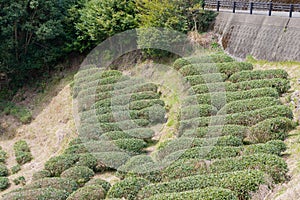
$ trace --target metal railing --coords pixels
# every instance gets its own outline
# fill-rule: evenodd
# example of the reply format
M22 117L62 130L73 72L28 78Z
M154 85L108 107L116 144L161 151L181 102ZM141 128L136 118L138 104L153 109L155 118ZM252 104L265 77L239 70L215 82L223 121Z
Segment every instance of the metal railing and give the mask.
M289 12L289 15L290 19L293 15L293 12L300 12L300 4L285 4L281 3L263 2L247 2L227 1L207 0L205 0L204 7L216 8L219 13L221 7L222 8L232 9L233 13L235 13L237 9L238 10L249 10L249 13L252 14L254 10L266 10L268 11L268 15L271 16L273 11Z

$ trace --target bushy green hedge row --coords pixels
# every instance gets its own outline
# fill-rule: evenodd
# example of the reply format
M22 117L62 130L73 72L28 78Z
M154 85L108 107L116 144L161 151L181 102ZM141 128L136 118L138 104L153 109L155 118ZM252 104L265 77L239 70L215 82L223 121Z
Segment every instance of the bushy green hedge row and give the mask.
M158 151L156 153L156 157L158 158L162 158L169 154L177 151L191 148L195 147L216 146L239 146L243 145L242 139L237 137L231 136L221 136L223 137L207 138L183 138L175 139L170 141L162 148Z
M41 170L39 171L34 173L32 177L32 181L34 181L44 178L51 177L51 175L50 171L46 170Z
M134 120L119 121L121 122L111 123L104 123L100 124L101 130L104 132L119 131L126 130L135 129L139 127L145 127L149 125L150 123L150 121L145 119L132 119Z
M110 189L111 185L110 183L104 180L99 178L94 178L96 179L91 179L90 181L85 184L85 186L94 185L98 185L102 187L104 189L105 193Z
M177 59L173 64L173 67L178 70L184 66L187 65L194 63L218 63L229 62L233 62L234 60L233 58L225 54L221 53L215 53L217 54L204 55L196 57L194 56L190 57L182 58Z
M138 193L143 187L149 184L149 180L148 182L146 179L135 177L129 177L117 183L111 187L107 194L107 198L124 198L130 200L135 200Z
M141 83L137 84L135 83L140 81L130 80L128 81L124 81L121 83L112 84L106 85L98 86L96 90L97 93L105 92L114 91L114 93L121 95L122 94L126 94L142 92L148 91L157 92L158 87L156 84L152 83Z
M14 149L17 163L21 165L31 161L33 159L32 155L30 151L30 149L26 141L22 140L18 140L14 145Z
M74 80L79 80L77 81L85 80L87 78L92 78L92 80L94 80L106 78L113 76L122 76L122 72L117 70L108 70L104 71L98 68L90 68L88 69L81 70L74 76Z
M0 163L0 177L7 176L9 173L9 171L6 165L2 163Z
M46 187L48 188L43 188L28 190L16 192L12 192L4 195L3 198L6 200L41 200L51 199L56 200L66 200L69 194L67 191L63 190L56 189L51 187Z
M80 188L71 194L67 199L68 200L96 200L105 199L106 192L105 191L100 185L87 185L89 186L85 186L81 188Z
M273 154L277 155L281 155L282 152L286 150L286 146L283 141L275 140L273 140L266 143L264 143L242 146L238 147L222 146L215 146L199 147L195 147L188 149L176 151L172 153L163 155L160 155L159 159L166 161L174 160L175 158L186 159L192 159L196 158L201 159L217 159L235 157L242 155L250 155L260 153Z
M243 90L248 90L258 88L271 87L275 88L280 94L287 92L290 88L290 85L289 80L283 79L264 79L260 80L256 80L246 81L235 83L226 82L224 83L218 83L202 84L193 86L187 91L191 94L199 94L217 92L223 92L225 89L227 92L231 92Z
M277 117L279 118L272 118L264 120L253 126L249 128L248 136L252 142L261 143L267 142L267 141L276 139L283 140L288 136L288 132L295 128L297 124L290 119L282 117Z
M79 186L83 186L84 184L90 180L90 178L94 176L94 172L90 168L83 166L76 166L68 169L63 172L62 171L61 177L64 178L74 180Z
M64 154L54 157L50 158L45 164L45 170L48 170L51 174L51 176L60 176L61 173L66 170L74 166L85 166L89 168L94 170L96 172L101 172L107 169L112 168L116 169L117 168L125 163L130 157L127 153L121 152L103 152L99 153L95 153L73 154Z
M227 75L223 73L210 73L212 74L196 75L190 76L186 76L184 79L189 85L194 86L194 85L210 83L223 82L227 79Z
M138 129L133 129L125 131L118 131L108 132L102 135L101 138L108 140L115 140L133 138L143 139L147 140L150 139L154 136L155 132L152 129L148 128L136 128Z
M273 97L260 97L262 98L257 98L242 100L231 102L225 105L219 112L222 113L232 114L235 113L249 111L253 110L260 109L277 105L279 105L282 103L279 101L280 100Z
M270 79L277 78L286 79L288 78L288 74L285 70L279 69L272 69L270 70L262 70L248 71L244 71L238 72L232 75L229 79L229 81L233 82L237 82L253 80L260 79Z
M214 106L207 104L201 104L199 105L194 105L182 108L181 111L181 115L180 119L182 120L189 119L197 117L203 117L215 115L218 111L217 110Z
M277 105L279 106L274 106L261 109L260 109L238 113L229 114L221 116L203 117L180 121L180 133L190 128L191 127L203 127L211 125L220 125L225 124L223 125L232 124L239 125L250 126L254 125L269 118L284 117L291 119L293 119L293 114L290 108L286 106L282 105Z
M146 198L146 200L196 200L238 200L238 199L235 193L228 189L213 187L206 187L208 188L201 189L197 189L189 191L184 192L168 193L164 193L155 195L149 198Z
M147 99L158 99L160 98L160 94L152 91L144 91L140 92L136 92L127 94L122 94L117 97L120 98L127 99L131 101L135 101ZM114 92L106 92L102 93L97 93L95 96L95 100L97 101L106 99L110 99L114 97L115 96Z
M207 137L212 137L229 136L233 136L241 138L245 138L247 133L248 127L239 125L225 125L223 126L217 126L201 127L199 128L186 130L182 135L182 137L198 138Z
M197 159L180 159L174 162L169 166L162 170L162 181L169 181L174 179L183 178L187 176L198 175L203 175L213 173L220 173L236 171L250 169L257 169L262 171L270 175L276 183L282 182L286 180L286 175L288 171L287 165L283 159L276 155L266 154L260 153L262 154L255 154L230 158L221 159L217 160L213 160L209 163L204 160Z
M239 199L249 199L250 195L250 192L254 192L258 190L260 185L266 183L265 176L263 172L256 170L247 170L243 171L239 171L227 173L223 173L204 175L193 176L180 179L174 181L161 183L153 184L148 185L142 189L139 193L138 198L142 199L156 195L162 193L174 193L181 192L198 189L202 189L208 187L219 187L231 190L237 194Z
M254 89L243 91L230 92L208 93L192 96L189 97L184 100L184 105L190 105L195 103L193 102L197 102L200 104L211 104L217 108L219 109L223 107L225 103L228 103L233 101L242 100L261 97L271 97L278 98L279 96L277 91L273 88L267 88L262 88ZM225 96L227 98L224 100Z
M0 177L0 191L3 190L7 189L9 187L10 183L9 184L9 179L5 177Z
M0 163L5 163L8 156L7 157L7 152L6 152L3 150L2 149L0 146Z
M183 76L188 76L205 74L212 73L223 73L227 75L227 77L228 77L237 72L245 70L251 70L253 69L253 65L249 63L239 62L230 62L226 63L222 63L210 64L205 63L201 64L196 64L186 65L182 67L179 71Z

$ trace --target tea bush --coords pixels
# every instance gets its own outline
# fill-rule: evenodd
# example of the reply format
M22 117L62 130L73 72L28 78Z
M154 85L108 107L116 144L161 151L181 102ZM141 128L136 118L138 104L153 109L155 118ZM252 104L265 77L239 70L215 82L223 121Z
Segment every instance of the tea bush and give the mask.
M237 82L253 80L262 79L273 79L275 78L286 79L288 78L288 74L285 70L279 69L272 69L270 70L262 70L248 71L244 71L238 72L232 75L229 79L229 81L233 82Z
M28 145L25 140L18 140L14 145L14 149L17 163L21 165L31 161L33 158Z
M85 186L81 188L80 188L71 194L67 199L68 200L94 200L105 199L105 195L106 193L104 189L99 185L87 185L89 186Z
M94 176L94 172L90 168L82 166L76 166L68 169L63 172L62 171L61 177L64 178L70 179L75 181L79 186L83 186L84 184L90 180L90 178Z

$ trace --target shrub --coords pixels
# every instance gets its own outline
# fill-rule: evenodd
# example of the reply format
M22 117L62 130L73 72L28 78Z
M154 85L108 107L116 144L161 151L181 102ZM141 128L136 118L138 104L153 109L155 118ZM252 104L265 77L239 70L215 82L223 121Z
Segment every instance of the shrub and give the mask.
M249 63L237 62L226 62L228 63L224 63L208 64L209 63L193 64L184 66L178 71L184 76L188 76L205 74L214 73L223 73L227 75L228 77L237 72L244 70L251 70L253 69L253 65Z
M185 119L189 119L197 117L204 117L214 115L217 113L217 109L211 105L205 104L202 104L198 105L194 105L182 108L181 111L181 115L180 119L185 120Z
M78 189L78 190L72 193L67 199L68 200L94 200L105 199L105 195L106 193L104 189L99 185L89 185Z
M164 193L155 195L149 198L146 199L149 200L158 200L156 199L163 200L170 200L168 199L177 200L187 200L185 199L192 200L238 200L238 199L235 193L228 189L212 187L206 187L208 188L201 189L197 189L189 191L176 193Z
M135 129L139 127L144 127L150 124L149 120L143 119L136 119L134 120L130 120L122 121L114 123L105 123L101 124L100 123L101 129L103 132L120 131L124 130Z
M76 167L72 167L64 171L61 175L62 178L65 178L73 180L80 186L83 186L86 182L90 180L90 178L94 176L94 172L90 168L83 166L74 166Z
M192 63L188 61L188 60L184 58L180 58L174 61L176 62L173 63L173 67L177 70L178 70L184 66L187 65L191 64Z
M155 184L151 184L146 186L141 190L139 194L139 198L143 199L157 194L164 193L175 193L182 192L190 190L198 189L202 189L208 187L222 187L220 188L230 189L237 194L239 199L249 199L250 195L250 192L254 192L258 190L260 185L265 183L265 176L263 172L256 170L247 170L243 171L239 171L235 172L214 174L193 176L169 182Z
M5 177L0 177L0 190L4 190L8 188L9 186L9 179Z
M245 155L250 155L258 153L263 153L270 154L281 155L286 149L287 148L285 143L283 141L277 140L272 140L266 143L255 144L251 145L245 146L243 151L242 154Z
M229 81L233 82L237 82L253 80L262 79L270 79L277 78L286 79L288 78L288 74L285 70L279 69L272 69L270 70L262 70L248 71L244 71L238 72L232 75L229 79Z
M7 154L4 150L0 150L0 163L5 163L7 158Z
M248 128L244 126L238 125L225 125L223 126L214 126L204 127L193 129L186 130L183 134L182 137L200 138L205 137L216 137L229 135L227 136L233 136L237 137L244 138L246 137L246 133Z
M111 185L110 183L102 179L98 178L94 179L92 179L85 184L85 186L93 185L97 185L101 186L104 190L106 192L110 189Z
M261 97L271 97L278 98L279 96L277 91L273 88L259 88L257 89L253 89L244 91L230 92L229 92L207 93L193 96L191 96L185 99L184 102L185 105L189 105L196 101L200 104L211 104L217 108L218 109L222 108L226 102L228 103L233 101L242 100ZM226 100L222 100L225 98L226 96Z
M129 107L130 110L142 110L142 109L156 105L165 106L165 104L163 100L158 99L155 99L151 100L143 100L130 102Z
M39 171L33 174L32 179L32 181L34 181L44 178L52 176L51 175L50 171L46 170L42 170L40 171Z
M227 77L226 74L220 73L213 73L211 74L199 75L187 76L185 77L185 81L192 86L202 84L210 83L223 82L225 81Z
M1 163L0 164L0 177L7 176L9 174L9 170L8 170L7 166Z
M15 174L21 170L21 166L18 164L14 166L13 166L10 171L11 171L12 174Z
M17 160L18 164L22 164L21 165L31 161L32 159L32 157L29 146L28 145L25 140L18 140L14 145L14 149L16 158L16 162Z
M71 193L79 188L76 182L72 180L64 178L60 178L56 177L53 178L44 178L33 182L23 187L22 190L28 190L42 188L47 188L49 187L60 190L64 190L68 192L69 193Z
M129 177L117 183L111 187L107 194L107 197L110 198L125 198L129 200L133 200L136 199L136 195L137 195L140 189L149 184L149 182L143 178Z
M260 109L281 104L279 100L275 98L271 97L260 97L262 98L257 98L242 100L231 102L225 105L219 112L221 113L225 113L229 114L248 111L259 109Z
M276 155L262 154L254 154L252 155L242 156L231 158L225 158L217 160L213 160L208 163L204 160L197 159L180 159L174 162L166 168L162 170L162 175L163 181L168 181L194 175L203 175L211 173L231 172L236 171L251 169L257 169L262 171L270 175L276 183L282 182L286 180L286 174L288 171L287 165L283 159Z
M212 53L214 54L203 55L195 57L195 56L190 57L186 58L189 61L193 63L218 63L231 62L236 61L233 58L226 54L222 53Z
M146 139L150 139L154 136L155 132L152 129L148 128L136 128L138 129L133 129L125 131L118 131L108 132L102 135L101 138L103 138L105 140L113 140L126 139L133 138Z
M56 188L47 187L49 188L43 188L28 190L16 192L12 192L4 195L3 198L6 200L24 200L24 199L28 200L47 199L60 200L64 200L68 197L69 193L64 190L54 189Z
M290 84L288 80L284 79L265 79L261 80L256 80L246 81L235 83L224 82L216 83L202 84L193 86L187 91L191 94L201 94L206 93L221 92L225 90L231 92L243 90L248 90L257 88L272 87L276 89L280 94L287 92L290 88Z
M20 185L18 184L25 185L26 183L26 181L24 176L20 176L20 177L15 178L13 181L15 185Z
M283 140L287 138L288 132L296 127L296 123L294 122L290 119L282 117L277 117L279 118L275 118L267 119L249 128L248 136L251 141L257 143L262 143L266 142L270 140L277 140L275 139Z
M50 158L45 164L45 169L49 171L51 174L51 176L60 176L61 173L74 165L79 158L79 155L73 154L64 154L54 157Z
M257 124L257 123L270 118L283 117L285 117L291 119L293 118L293 114L291 110L286 106L280 105L276 106L274 106L261 109L260 109L238 113L229 114L221 116L203 117L180 121L180 133L189 128L193 125L194 126L203 127L211 125L233 124L238 125L251 126Z

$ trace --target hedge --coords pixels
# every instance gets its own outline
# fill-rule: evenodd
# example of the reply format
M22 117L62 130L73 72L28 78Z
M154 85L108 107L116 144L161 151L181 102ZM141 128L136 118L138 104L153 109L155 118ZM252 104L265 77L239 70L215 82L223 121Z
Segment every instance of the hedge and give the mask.
M250 145L245 146L243 151L242 154L245 155L250 155L258 153L262 153L271 154L280 155L287 149L286 145L283 141L279 140L272 140L266 143L262 143Z
M16 192L12 192L4 195L3 198L6 200L25 200L23 199L30 200L42 200L46 199L59 200L66 200L69 194L69 193L64 190L61 190L50 187L46 188L43 188L28 190Z
M94 176L96 174L90 168L82 166L76 166L68 169L63 172L62 171L61 177L64 178L70 179L75 181L79 186L83 186L84 184L90 180L90 178Z
M180 159L174 162L166 168L162 170L162 177L163 181L168 181L194 175L203 175L211 173L215 173L228 172L251 169L257 169L262 171L266 173L271 176L276 183L283 182L286 180L286 175L288 171L287 165L283 159L277 155L273 155L260 153L261 154L256 154L216 160L213 160L208 163L207 161L198 159Z
M104 132L118 131L134 129L142 127L144 127L150 124L150 121L145 119L132 119L134 120L119 121L121 122L111 123L106 123L100 124L100 129Z
M267 119L249 128L248 136L251 141L257 143L262 143L266 142L270 140L277 140L275 139L283 140L287 138L288 134L288 132L295 128L297 124L290 119L282 117L278 117L276 118Z
M256 80L246 81L235 83L226 82L216 83L202 84L193 86L188 90L189 94L201 94L205 93L222 92L225 90L228 92L231 92L243 90L247 90L259 88L270 87L274 88L281 94L287 92L290 88L290 84L289 80L276 78L274 79L268 79Z
M161 155L160 160L162 157L164 162L172 161L177 158L184 159L192 159L196 158L201 159L216 159L236 157L242 155L250 155L260 153L279 155L286 150L286 146L283 141L277 140L273 140L266 143L249 145L236 147L226 146L211 146L199 147L195 147L188 149L176 151L167 155Z
M10 184L9 181L9 179L5 177L0 177L0 190L4 190L8 188Z
M184 66L186 65L190 65L192 63L190 62L185 58L180 58L176 60L175 61L173 64L174 69L178 70Z
M44 178L52 176L51 175L50 171L46 170L40 170L42 171L35 172L32 177L32 181L34 181Z
M213 174L205 175L201 175L188 177L174 181L148 185L143 188L139 193L139 198L142 199L158 194L163 193L175 193L182 192L190 190L198 189L202 189L208 187L219 187L227 189L230 189L237 194L239 199L250 199L250 193L258 190L260 185L266 183L265 179L265 175L263 172L256 170L246 170L244 171L238 171L234 172Z
M7 176L9 174L9 170L8 170L7 166L2 163L0 163L0 177Z
M126 94L120 93L122 94L117 96L120 98L127 99L131 101L136 101L146 99L158 99L160 98L160 94L152 91L144 91L140 92L134 92L132 93ZM95 101L105 100L106 99L110 99L114 97L114 92L102 92L104 93L99 93L95 94L94 99L95 97ZM90 98L94 96L92 96L87 96L87 98Z
M51 174L51 176L60 176L61 173L69 168L70 168L75 165L79 158L79 155L63 154L58 156L50 158L45 164L45 170L48 170Z
M244 71L238 72L232 75L229 79L229 81L233 82L237 82L253 80L262 79L270 79L277 78L286 79L288 78L288 74L285 70L279 69L272 69L270 70L262 70L248 71Z
M67 199L68 200L94 200L105 199L105 195L106 193L104 189L99 185L89 185L78 189L78 190L72 193Z
M1 149L0 152L0 163L5 163L8 156L7 157L7 152L5 152L5 151Z
M280 105L281 103L278 99L271 97L260 97L262 98L257 98L241 100L231 102L225 105L219 112L222 113L232 114L235 113L249 111L253 110L260 109L277 105Z
M187 83L192 86L200 84L213 83L220 82L224 82L227 78L226 74L222 73L213 73L211 74L199 75L187 76L184 78Z
M68 192L68 193L72 193L74 191L78 189L78 184L74 181L69 179L56 177L51 177L53 178L44 178L33 182L23 187L22 190L28 190L41 188L45 188L49 187L60 190L64 190Z
M182 120L189 119L197 117L203 117L215 115L218 111L216 108L211 105L207 104L201 104L199 105L194 105L182 108L181 111L181 115L180 119Z
M17 163L21 165L31 161L33 158L28 145L25 140L18 140L14 145L14 149Z
M152 129L148 128L136 128L138 129L134 129L123 131L118 131L108 132L102 135L101 138L106 139L113 140L124 139L133 138L146 139L150 139L154 136L155 132Z
M74 76L74 80L79 80L77 81L85 80L87 78L93 78L92 80L96 79L100 79L107 78L113 76L122 76L122 72L117 70L110 70L104 71L98 68L89 68L91 69L81 70Z
M221 116L203 117L195 118L187 120L184 120L180 121L180 133L181 133L192 126L194 126L203 127L212 125L233 124L238 125L251 126L256 124L264 120L271 118L281 117L285 117L291 119L293 119L293 114L290 108L286 106L282 105L277 105L279 106L274 106L256 110L230 114L225 115Z
M107 198L124 198L129 200L133 200L136 199L136 195L137 195L140 189L149 184L149 180L148 182L146 179L135 177L130 177L118 182L111 187L107 194Z
M110 189L111 185L110 183L104 180L99 178L94 178L96 179L92 179L85 184L85 186L94 185L98 185L102 187L104 189L105 193Z
M156 153L157 158L161 158L169 154L177 151L191 148L195 147L216 146L242 146L243 144L242 139L237 137L231 136L221 136L223 137L207 138L185 138L175 139L170 141L161 149Z
M21 170L21 166L18 164L16 165L13 166L13 168L12 166L10 170L12 174L15 174Z
M199 128L186 130L183 134L182 137L198 138L207 137L212 137L229 136L233 136L242 138L242 139L246 137L247 130L248 128L244 126L238 125L225 125L223 126L217 126L201 127Z
M184 76L199 75L203 74L216 73L223 73L227 75L228 77L237 72L244 70L253 70L253 66L251 63L237 62L229 62L227 63L222 63L210 64L206 63L198 64L193 64L184 66L178 71Z
M194 102L198 102L200 104L211 104L217 108L219 109L223 107L226 102L228 103L233 101L242 100L261 97L270 97L279 98L278 92L274 88L270 88L266 87L268 88L261 88L248 90L244 91L230 92L208 93L192 96L189 97L184 100L184 105L190 105L194 103ZM227 98L224 100L225 96Z
M176 193L164 193L155 195L149 198L146 198L146 200L196 200L238 200L238 199L235 193L228 189L213 187L206 187L208 188L201 189L197 189L189 191Z

